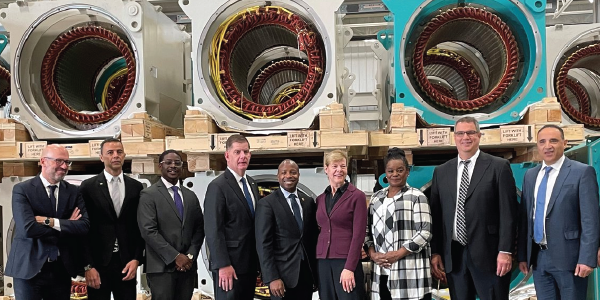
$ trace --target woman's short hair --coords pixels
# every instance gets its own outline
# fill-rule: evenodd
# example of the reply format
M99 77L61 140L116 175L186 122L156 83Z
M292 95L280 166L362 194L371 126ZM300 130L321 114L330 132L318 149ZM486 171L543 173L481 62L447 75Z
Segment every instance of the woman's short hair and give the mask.
M346 153L344 151L340 150L334 150L325 155L325 167L329 166L331 162L336 162L344 160L348 163L348 157Z

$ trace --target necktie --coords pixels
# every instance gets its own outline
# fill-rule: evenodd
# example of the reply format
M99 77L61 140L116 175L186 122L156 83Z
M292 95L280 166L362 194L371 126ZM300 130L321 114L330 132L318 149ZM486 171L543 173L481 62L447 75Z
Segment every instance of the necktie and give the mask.
M55 192L57 187L57 185L49 185L50 191L49 198L50 198L53 211L50 217L54 217L56 213L57 205L57 200L55 196Z
M113 203L117 217L120 215L121 207L121 199L119 183L120 179L118 176L116 176L112 178L111 184L112 186L110 195L113 202Z
M290 194L289 196L293 213L296 221L301 232L302 232L303 228L303 223L299 206L296 200L296 195L294 194Z
M458 241L464 246L467 244L467 235L466 224L465 209L464 209L467 192L469 186L469 182L468 168L470 163L470 159L465 161L462 161L463 165L463 169L459 191L459 195L457 205L456 228L456 236Z
M183 216L184 210L182 199L178 192L178 189L180 189L176 186L172 186L172 189L174 193L174 197L175 205L182 220L183 220Z
M553 168L549 166L545 166L545 173L539 185L538 190L536 201L535 217L534 226L534 239L537 244L541 243L544 233L545 205L549 173Z
M251 212L252 217L256 216L255 215L255 212L253 203L252 198L248 189L247 184L246 186L246 181L244 177L242 177L240 181L241 181L244 195L245 197Z

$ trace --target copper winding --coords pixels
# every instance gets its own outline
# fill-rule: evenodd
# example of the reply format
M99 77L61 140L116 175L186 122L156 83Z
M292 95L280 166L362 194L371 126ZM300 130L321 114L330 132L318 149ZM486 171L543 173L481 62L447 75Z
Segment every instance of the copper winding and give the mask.
M573 93L578 104L579 109L578 111L582 114L586 116L590 116L591 112L590 98L584 87L574 80L567 78L566 85L567 89L568 89Z
M41 74L41 83L43 95L50 106L61 116L77 123L90 124L94 124L106 122L110 120L121 111L130 98L135 83L136 71L136 63L132 52L127 44L116 34L104 28L95 26L89 26L75 28L61 35L51 44L42 61ZM55 77L55 69L62 53L69 47L78 42L86 39L100 39L109 42L117 48L125 59L128 70L124 87L115 104L105 111L92 114L83 114L74 110L65 103L57 91L57 85Z
M481 80L471 64L464 58L450 51L440 49L433 53L427 53L423 60L423 66L434 65L444 65L456 71L461 77L467 88L468 99L474 99L480 97L482 92ZM443 95L449 98L453 98L453 93L447 90L443 92L441 92L438 85L433 87L438 91L440 91Z
M7 98L11 93L11 75L9 71L5 68L1 66L0 67L0 80L4 80L6 81L8 85L5 89L0 91L0 106L4 107L7 103Z
M274 75L282 71L287 70L294 70L306 74L308 73L308 66L301 62L293 60L285 60L273 63L263 70L260 73L256 78L253 83L251 91L251 98L258 103L260 94L265 83Z
M76 297L80 297L88 295L87 294L87 286L85 282L80 282L72 281L71 288L71 295L75 295Z
M449 10L439 15L429 22L417 40L413 57L414 70L414 74L422 90L434 101L440 105L456 111L471 111L479 109L491 104L500 98L506 91L514 79L518 68L519 57L517 43L508 25L503 22L499 17L485 10L473 7L458 7ZM477 98L468 100L459 100L451 98L438 91L429 81L425 72L424 66L424 62L426 54L429 49L426 49L430 37L439 29L449 22L461 19L468 19L472 21L480 22L491 27L498 35L502 41L503 45L506 50L506 67L502 76L498 83L490 92Z
M568 100L566 89L571 88L579 98L579 93L577 93L577 89L572 89L569 82L568 73L578 61L589 56L600 55L600 44L594 44L582 48L573 53L569 57L561 67L556 78L556 91L558 99L564 111L574 120L591 127L600 127L600 119L591 117L589 114L584 114L583 111L578 111Z
M310 27L300 16L272 7L260 7L250 13L246 13L243 18L237 20L227 28L221 46L219 54L220 59L219 63L220 67L219 76L222 88L226 95L226 99L222 99L229 107L238 110L244 115L254 118L268 118L283 117L302 107L314 97L323 79L324 61L322 43L319 36L311 31ZM299 50L306 53L308 64L307 76L299 92L292 97L280 104L263 105L246 98L236 87L232 79L230 67L231 55L238 41L246 34L259 26L279 26L297 34L298 38Z

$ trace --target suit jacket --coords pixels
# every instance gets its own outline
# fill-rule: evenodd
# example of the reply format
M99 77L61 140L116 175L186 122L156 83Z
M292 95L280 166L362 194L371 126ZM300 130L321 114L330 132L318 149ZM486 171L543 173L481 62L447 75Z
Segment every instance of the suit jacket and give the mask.
M120 257L123 264L135 259L142 263L144 245L144 241L141 236L137 223L137 212L140 195L143 185L138 181L124 175L125 193L120 215L117 217L104 172L98 175L83 181L79 189L89 214L90 226L87 242L83 244L84 265L90 264L94 267L101 266L107 266L112 257L115 240L118 240Z
M206 216L206 240L210 253L210 269L214 271L227 266L232 265L237 274L247 274L256 272L258 264L255 239L254 220L244 195L235 178L228 168L219 176L208 185L204 205ZM247 175L247 180L257 205L260 198L258 187L251 177Z
M473 170L465 202L465 213L467 236L471 258L476 267L482 270L495 273L497 266L497 256L500 251L514 253L516 240L517 210L518 206L515 181L508 160L490 155L480 151ZM433 175L430 198L433 220L433 237L431 242L432 252L441 255L447 273L452 272L452 255L461 255L451 253L451 245L454 226L457 198L458 157L436 167Z
M600 229L599 220L599 190L595 172L593 167L565 158L551 193L546 215L545 228L548 248L547 252L554 265L561 271L574 271L577 264L584 264L593 268L597 265L598 238ZM531 265L531 256L533 244L533 209L535 201L535 185L541 165L527 171L524 180L520 211L518 258L520 262L526 262Z
M196 194L180 184L180 190L183 196L183 203L184 209L183 218L180 217L173 198L161 179L151 186L141 191L137 217L142 238L146 241L146 273L176 272L175 258L180 253L185 255L192 254L194 262L192 270L198 269L196 261L204 239L204 225L203 214Z
M267 284L277 279L282 279L286 286L292 288L297 286L300 273L300 265L304 256L308 259L314 282L317 282L316 271L316 245L318 234L316 218L316 205L315 200L298 190L298 195L302 206L303 230L300 230L290 207L281 190L278 189L260 201L256 208L255 228L256 236L256 247L259 257L263 282Z
M367 219L367 208L366 195L350 183L347 189L337 201L328 216L326 206L326 192L317 197L317 221L320 228L320 232L317 245L317 258L322 259L346 259L345 268L351 271L355 270L361 256L361 250L365 240Z
M74 277L81 267L81 258L78 254L80 245L79 240L88 233L89 221L84 202L77 190L77 186L64 181L59 182L58 202L56 212L39 175L14 186L12 195L13 215L15 226L15 234L6 267L5 274L14 278L31 279L37 274L48 260L50 251L58 251L68 273ZM36 222L35 216L45 216L59 219L61 232ZM69 220L72 213L77 206L81 212L81 218L77 220Z

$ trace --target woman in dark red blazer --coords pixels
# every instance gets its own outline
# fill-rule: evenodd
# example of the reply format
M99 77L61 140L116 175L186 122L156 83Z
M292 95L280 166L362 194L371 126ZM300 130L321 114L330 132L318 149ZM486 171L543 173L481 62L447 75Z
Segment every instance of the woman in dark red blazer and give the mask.
M325 171L328 177L330 185L316 200L317 204L317 211L316 215L320 230L317 247L317 252L319 279L319 293L320 299L334 300L353 299L351 300L365 299L364 275L360 261L362 247L365 240L367 217L366 195L344 179L347 177L347 157L345 153L336 149L328 154L325 160Z

